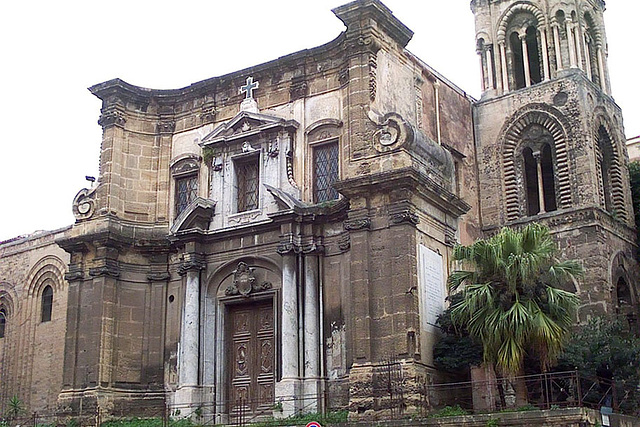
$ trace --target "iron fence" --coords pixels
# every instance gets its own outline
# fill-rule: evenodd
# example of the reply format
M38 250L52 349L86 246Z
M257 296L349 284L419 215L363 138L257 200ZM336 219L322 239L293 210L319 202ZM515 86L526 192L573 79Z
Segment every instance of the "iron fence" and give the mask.
M381 413L384 419L389 420L430 417L453 408L460 413L481 413L501 411L572 408L586 407L599 410L603 407L611 407L614 412L637 415L640 390L608 379L581 377L576 371L552 373L506 378L495 378L484 381L477 381L431 384L426 381L403 376L402 362L390 359L380 365L373 375L370 399L376 402L370 408ZM284 425L303 425L318 418L331 421L324 413L305 417L304 414L317 412L317 396L309 395L269 402L247 400L243 398L232 401L191 404L175 404L145 413L143 427L177 427L226 425L231 426L277 426L279 418L284 418L285 413L294 415ZM130 416L113 416L99 407L92 412L76 413L43 413L21 414L12 416L0 415L0 427L36 427L59 426L73 427L92 426L117 427L124 422L131 420ZM357 408L346 406L334 409L357 414ZM346 421L345 417L332 422ZM526 402L525 406L518 406L521 402Z

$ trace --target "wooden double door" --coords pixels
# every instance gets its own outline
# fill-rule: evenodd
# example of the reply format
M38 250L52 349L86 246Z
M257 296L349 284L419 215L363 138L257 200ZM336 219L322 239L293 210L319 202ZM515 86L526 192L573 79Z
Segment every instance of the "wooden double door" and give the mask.
M274 403L275 353L274 313L272 300L253 303L228 306L227 341L227 390L229 415L233 418L241 417L247 420L264 415L270 415Z

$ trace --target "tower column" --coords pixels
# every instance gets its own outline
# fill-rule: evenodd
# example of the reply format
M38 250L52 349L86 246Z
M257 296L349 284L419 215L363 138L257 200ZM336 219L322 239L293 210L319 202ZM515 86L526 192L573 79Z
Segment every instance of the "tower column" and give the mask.
M539 205L540 209L539 213L542 214L546 212L544 193L543 181L541 159L541 154L539 151L532 153L536 163L537 172L538 188Z
M525 78L525 86L527 87L531 86L531 78L529 64L529 57L527 44L526 37L526 32L522 32L524 33L518 35L522 43L523 63Z
M566 28L568 39L569 48L570 66L572 68L577 68L576 53L576 49L574 36L573 31L573 23L571 18L567 17L566 20Z
M485 56L487 65L488 83L488 89L494 89L495 85L494 80L493 70L492 59L492 49L489 45L485 49Z
M483 50L477 50L478 57L480 62L481 76L481 84L482 90L483 92L487 90L488 88L486 76L485 57L483 54Z
M602 89L605 93L609 94L609 90L606 84L606 80L604 62L603 54L602 49L599 45L597 51L598 64L600 77L600 84Z
M507 69L506 57L506 53L505 42L499 44L500 59L502 79L503 93L509 92L509 87Z
M546 33L546 29L541 29L540 33L541 37L541 45L542 51L543 67L544 75L543 80L548 80L551 78L550 74L549 57L547 37Z
M559 33L559 28L558 24L553 24L552 28L553 28L554 45L555 49L556 61L557 72L563 69L562 57L560 44Z
M582 38L580 29L578 24L574 24L574 33L576 49L577 57L578 68L583 69L582 52L582 43L580 42L581 38Z
M587 76L588 76L589 80L592 80L591 60L590 56L591 54L588 41L586 36L582 38L585 56L585 64Z

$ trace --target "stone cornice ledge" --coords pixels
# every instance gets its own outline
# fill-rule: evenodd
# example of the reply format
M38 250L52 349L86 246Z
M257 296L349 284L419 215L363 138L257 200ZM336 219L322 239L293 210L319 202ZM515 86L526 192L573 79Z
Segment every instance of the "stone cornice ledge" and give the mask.
M389 191L400 188L408 188L414 190L441 210L459 218L471 209L470 205L438 184L432 179L420 172L412 168L404 168L396 170L371 174L365 176L345 179L334 184L335 188L347 197L351 197L363 192L368 192L372 193Z

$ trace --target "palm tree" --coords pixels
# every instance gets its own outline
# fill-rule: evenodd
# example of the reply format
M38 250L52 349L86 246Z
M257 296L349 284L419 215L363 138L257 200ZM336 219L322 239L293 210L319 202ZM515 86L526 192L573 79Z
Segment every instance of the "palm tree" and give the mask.
M485 363L493 365L504 375L512 377L522 375L525 354L537 357L543 371L547 371L562 349L565 336L574 322L579 299L575 294L561 289L566 284L582 274L582 267L575 261L557 261L556 248L547 228L538 224L531 224L520 230L504 228L496 235L468 246L455 246L453 259L462 263L464 270L453 271L448 280L449 293L462 292L463 297L451 307L452 323L465 327L471 336L482 343ZM526 404L526 388L516 382L517 404Z

